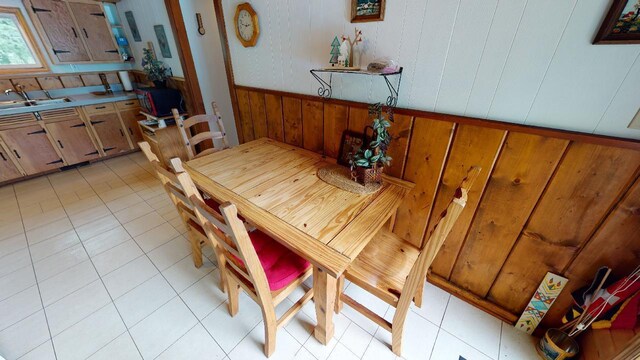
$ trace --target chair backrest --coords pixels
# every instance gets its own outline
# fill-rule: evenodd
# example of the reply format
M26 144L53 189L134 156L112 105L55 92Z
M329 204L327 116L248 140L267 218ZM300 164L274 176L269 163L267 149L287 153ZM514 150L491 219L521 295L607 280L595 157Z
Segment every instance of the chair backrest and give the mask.
M179 182L177 177L175 174L163 167L156 155L153 153L149 144L145 141L137 143L151 164L155 172L174 205L185 222L186 227L187 225L199 230L201 225L194 211L193 205L191 203Z
M180 115L177 109L172 109L172 113L177 124L188 155L190 159L212 153L229 147L221 115L216 103L212 101L212 105L214 113L210 115L196 115L189 118L185 119ZM207 140L211 140L215 146L198 152L198 145ZM197 132L193 126L198 124L206 124L208 131L201 131ZM221 147L216 148L214 139L218 139L222 143ZM219 131L212 131L211 124L216 124Z
M442 213L435 227L431 233L427 242L421 251L409 274L399 300L398 307L409 306L419 286L423 284L429 269L440 249L447 238L457 220L464 209L468 196L468 192L482 169L478 167L472 167L468 172L462 183L455 191L453 199Z
M249 294L255 300L266 304L271 297L269 285L263 268L244 224L238 217L236 205L226 202L221 205L219 211L208 206L203 199L189 174L185 171L179 158L173 158L171 163L176 172L177 178L194 206L195 213L209 238L212 242L216 242L224 257L226 264L218 264L221 268L227 271L254 291Z

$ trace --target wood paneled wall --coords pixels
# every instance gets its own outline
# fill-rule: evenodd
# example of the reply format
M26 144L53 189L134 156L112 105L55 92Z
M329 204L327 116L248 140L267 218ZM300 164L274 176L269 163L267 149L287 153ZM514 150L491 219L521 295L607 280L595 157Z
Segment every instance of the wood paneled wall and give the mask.
M394 231L415 244L422 244L470 166L479 165L484 170L469 196L468 204L433 265L430 281L505 320L515 322L548 270L570 278L568 286L544 320L545 326L556 326L571 302L570 293L590 280L596 269L603 265L612 266L614 275L623 276L640 263L640 143L637 142L485 121L447 115L398 109L390 131L394 138L389 151L394 160L387 173L415 183L416 187L399 210ZM336 157L342 132L346 129L361 131L370 120L365 104L315 98L310 96L241 87L236 87L240 123L239 135L242 143L261 137L268 137L312 150L330 157Z

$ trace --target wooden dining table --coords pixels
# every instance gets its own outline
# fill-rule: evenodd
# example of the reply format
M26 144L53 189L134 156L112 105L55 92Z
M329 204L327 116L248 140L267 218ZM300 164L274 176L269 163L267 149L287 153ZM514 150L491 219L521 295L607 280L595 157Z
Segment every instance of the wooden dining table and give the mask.
M324 344L328 343L334 335L333 315L338 279L378 231L384 226L393 226L396 211L403 199L412 188L413 184L385 175L382 188L373 194L356 194L326 183L317 176L318 170L336 162L316 153L266 138L262 138L187 162L185 168L202 191L219 201L230 201L236 205L240 214L250 221L255 227L269 235L311 263L313 267L313 284L317 323L314 334L317 340Z

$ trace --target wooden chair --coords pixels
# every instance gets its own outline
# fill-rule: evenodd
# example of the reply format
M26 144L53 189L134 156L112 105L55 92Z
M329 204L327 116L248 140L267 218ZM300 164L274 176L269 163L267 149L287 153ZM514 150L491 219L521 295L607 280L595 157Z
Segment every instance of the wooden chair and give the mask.
M150 145L146 142L138 142L139 146L151 164L156 174L177 210L183 223L188 231L187 235L191 244L194 265L199 268L203 265L202 245L209 242L205 232L202 227L194 211L193 206L181 186L175 174L163 167L156 155L152 151ZM221 279L220 288L224 290L224 278L221 272ZM216 202L212 200L208 200L211 205L215 206Z
M346 271L343 278L340 279L336 303L336 313L341 310L343 302L373 321L392 334L392 352L401 357L402 338L404 325L411 303L418 292L422 288L429 268L456 221L466 204L468 191L480 172L480 168L475 167L470 170L460 186L456 191L453 199L441 216L428 241L422 250L402 239L387 229L382 229L358 256ZM357 302L352 298L342 292L344 278L348 280L396 308L392 323Z
M196 115L184 120L177 109L172 109L172 113L177 124L188 154L189 160L219 151L229 147L221 115L216 103L212 102L214 113L213 115ZM222 143L222 147L216 148L215 146L198 152L198 145L207 140L213 141L218 138ZM194 125L205 123L209 129L208 131L195 132ZM220 130L212 132L210 125L215 122Z
M313 296L313 289L309 289L299 300L277 320L275 310L276 306L285 299L312 274L312 268L309 262L301 258L264 233L257 230L249 233L238 216L236 206L228 202L222 204L219 212L207 205L198 191L190 176L183 170L181 160L175 157L171 162L176 171L177 177L193 205L195 212L211 242L217 242L223 256L219 261L220 268L225 269L229 302L229 314L234 317L238 311L240 291L244 290L261 307L265 326L265 337L264 352L267 357L272 355L275 349L277 330L285 325Z

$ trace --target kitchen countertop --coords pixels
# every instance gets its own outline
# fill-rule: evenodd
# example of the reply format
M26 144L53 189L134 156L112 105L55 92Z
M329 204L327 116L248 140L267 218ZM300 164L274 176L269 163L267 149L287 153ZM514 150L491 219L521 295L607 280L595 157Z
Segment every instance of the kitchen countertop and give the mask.
M136 97L135 93L131 92L115 92L109 95L82 94L66 96L72 101L53 104L49 104L32 106L25 106L7 109L0 109L0 116L28 113L42 111L89 105L135 99ZM39 99L33 99L37 101Z

